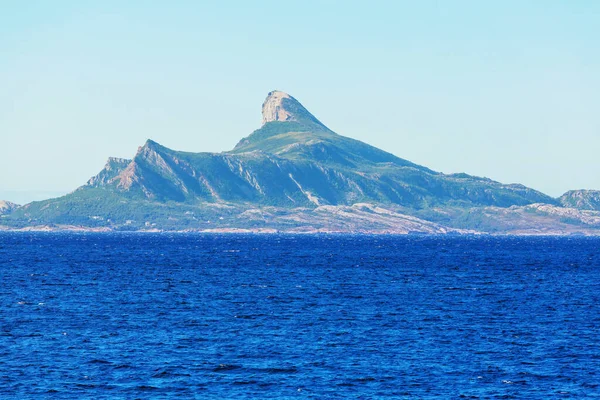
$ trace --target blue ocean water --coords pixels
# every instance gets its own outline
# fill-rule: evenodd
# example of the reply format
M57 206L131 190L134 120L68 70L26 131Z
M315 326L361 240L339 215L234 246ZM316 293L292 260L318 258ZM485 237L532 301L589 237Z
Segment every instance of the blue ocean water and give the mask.
M0 233L0 398L124 398L257 398L323 399L332 398L600 398L600 240L587 238L489 238L412 236L109 234Z

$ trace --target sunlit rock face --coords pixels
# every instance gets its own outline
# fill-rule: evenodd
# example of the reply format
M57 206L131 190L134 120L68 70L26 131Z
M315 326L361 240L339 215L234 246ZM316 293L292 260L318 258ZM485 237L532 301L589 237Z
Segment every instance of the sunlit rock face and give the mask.
M284 92L276 90L268 93L267 97L263 103L262 110L262 125L272 122L298 122L304 125L316 127L323 129L328 129L298 101L295 98Z
M280 91L271 91L268 95L263 104L262 109L262 123L263 125L269 122L278 121L296 121L294 115L284 106L283 101L285 99L292 99L292 101L297 101L291 98L288 94Z

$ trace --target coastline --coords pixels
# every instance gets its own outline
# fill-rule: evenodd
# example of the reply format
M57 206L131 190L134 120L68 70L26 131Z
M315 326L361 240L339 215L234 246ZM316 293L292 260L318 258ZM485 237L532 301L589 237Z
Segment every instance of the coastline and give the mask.
M301 227L293 229L282 230L273 228L228 228L172 230L148 229L125 230L115 229L108 227L100 227L96 228L72 225L61 225L53 226L43 225L18 228L0 225L0 233L23 233L27 232L36 233L127 233L145 234L160 233L185 234L249 234L272 235L298 234L307 235L325 234L340 235L383 235L406 236L412 235L417 236L445 236L454 237L461 236L465 237L482 236L504 237L508 236L529 237L542 237L546 236L565 237L600 237L600 231L588 229L584 229L572 232L557 230L520 230L501 232L487 232L468 230L449 230L445 232L427 232L383 229L379 230L344 230L308 229Z

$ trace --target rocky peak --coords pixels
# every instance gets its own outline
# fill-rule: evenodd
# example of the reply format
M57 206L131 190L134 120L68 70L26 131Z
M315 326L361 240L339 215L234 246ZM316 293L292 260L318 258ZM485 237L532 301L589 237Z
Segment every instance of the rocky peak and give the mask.
M297 122L309 125L315 125L327 129L319 120L315 117L299 102L295 98L284 92L275 90L268 93L268 95L262 106L262 122L263 126L268 123L276 121L285 122Z
M296 119L294 115L285 107L283 103L284 99L294 99L291 101L297 101L286 93L279 91L273 91L268 93L267 97L263 103L262 108L262 123L263 125L268 122L277 121L295 121Z
M17 208L20 207L16 204L11 202L0 200L0 215L7 214L13 211Z
M130 164L132 160L115 157L109 157L103 169L97 175L90 178L86 184L87 186L96 187L103 186L111 183L114 178Z
M127 159L115 157L109 157L105 165L105 169L111 171L109 170L121 169L125 167L132 161L131 159Z

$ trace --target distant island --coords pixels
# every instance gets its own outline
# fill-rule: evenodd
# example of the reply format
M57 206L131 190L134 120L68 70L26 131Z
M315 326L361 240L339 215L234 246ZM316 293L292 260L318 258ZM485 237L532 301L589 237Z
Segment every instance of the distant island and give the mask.
M70 194L57 198L20 205L0 200L0 230L161 231L220 232L326 232L398 234L414 233L439 234L600 235L600 191L584 190L569 191L557 199L519 184L504 184L489 179L463 174L444 174L413 163L362 142L334 133L290 95L280 91L271 91L262 105L262 127L241 140L232 150L220 153L195 153L171 150L149 139L131 159L109 158L103 170Z

